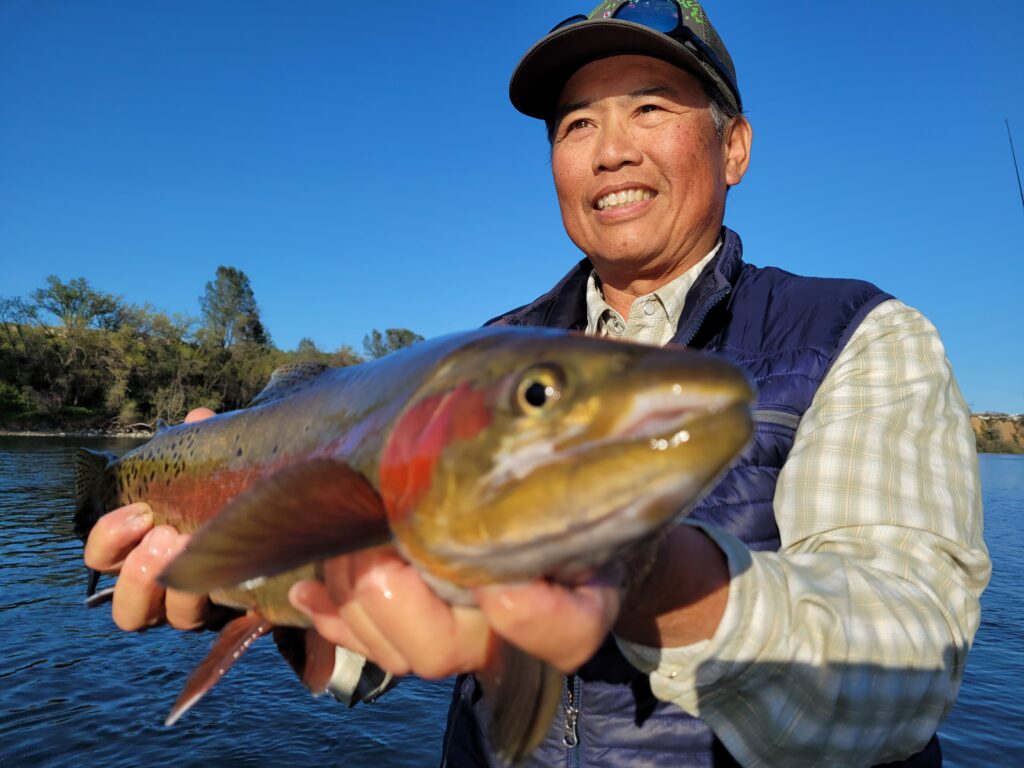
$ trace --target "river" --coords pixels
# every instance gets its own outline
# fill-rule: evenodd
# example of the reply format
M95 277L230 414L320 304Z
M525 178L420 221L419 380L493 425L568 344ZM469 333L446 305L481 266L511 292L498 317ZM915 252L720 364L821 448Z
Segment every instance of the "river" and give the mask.
M213 639L209 633L186 633L160 628L141 634L120 633L111 622L108 609L88 610L82 606L85 584L80 544L72 535L70 490L74 449L81 446L121 453L139 442L109 439L0 437L0 624L8 650L0 667L0 764L56 766L83 763L105 767L145 765L314 766L336 765L393 768L437 765L451 683L408 679L375 704L346 710L328 697L310 698L269 641L258 642L221 683L171 730L161 724L188 672L205 654ZM983 618L957 706L940 732L947 766L1024 766L1024 633L1021 604L1024 592L1024 456L981 456L987 539L995 564L994 580L983 598Z

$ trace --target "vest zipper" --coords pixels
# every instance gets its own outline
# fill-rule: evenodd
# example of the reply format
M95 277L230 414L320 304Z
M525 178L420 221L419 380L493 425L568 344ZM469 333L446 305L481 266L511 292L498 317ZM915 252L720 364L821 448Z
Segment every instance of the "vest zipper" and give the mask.
M673 339L674 342L683 346L688 346L700 329L704 321L711 310L727 296L732 288L726 287L713 294L703 305L700 312L695 321L691 323L691 330L685 338Z
M565 693L563 697L563 703L565 718L565 724L563 734L563 745L567 747L566 764L567 768L578 768L580 764L579 739L578 725L580 713L579 702L581 690L581 685L577 675L567 675L565 681Z

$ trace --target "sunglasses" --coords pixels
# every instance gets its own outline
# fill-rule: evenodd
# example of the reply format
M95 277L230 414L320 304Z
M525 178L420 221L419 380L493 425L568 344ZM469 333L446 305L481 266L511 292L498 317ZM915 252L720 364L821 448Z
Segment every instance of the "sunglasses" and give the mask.
M593 19L586 15L577 14L552 27L551 32L578 23L614 19L635 23L671 37L708 64L723 78L734 94L738 94L738 87L728 69L717 54L684 22L683 9L676 0L625 0L613 11L607 11L600 17ZM697 4L693 3L697 10L690 12L699 23L704 23Z

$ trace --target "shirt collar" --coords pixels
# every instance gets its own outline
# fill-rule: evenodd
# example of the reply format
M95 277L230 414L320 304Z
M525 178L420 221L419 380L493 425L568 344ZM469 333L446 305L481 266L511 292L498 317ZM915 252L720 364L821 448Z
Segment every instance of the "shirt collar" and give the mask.
M650 293L636 298L631 305L630 316L649 301L654 300L660 305L659 310L664 312L667 321L666 326L674 332L678 324L684 308L687 294L707 264L711 261L721 248L723 239L719 238L712 250L696 264L674 279ZM587 317L587 325L586 334L591 335L604 335L606 323L613 321L625 323L629 318L623 318L605 301L599 278L595 271L591 270L587 283L586 295Z

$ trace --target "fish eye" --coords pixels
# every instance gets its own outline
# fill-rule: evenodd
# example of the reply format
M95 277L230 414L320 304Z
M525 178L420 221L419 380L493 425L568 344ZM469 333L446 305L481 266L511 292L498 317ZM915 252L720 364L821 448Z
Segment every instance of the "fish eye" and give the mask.
M526 414L538 414L544 412L557 402L561 396L564 383L564 377L561 370L551 365L543 365L530 368L520 377L514 396L514 403L518 410Z

